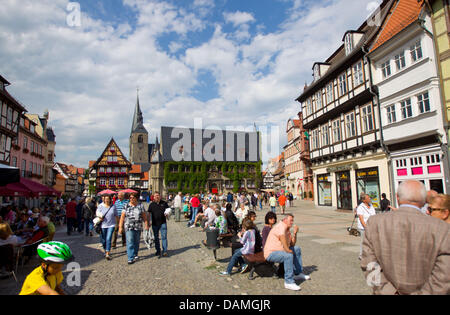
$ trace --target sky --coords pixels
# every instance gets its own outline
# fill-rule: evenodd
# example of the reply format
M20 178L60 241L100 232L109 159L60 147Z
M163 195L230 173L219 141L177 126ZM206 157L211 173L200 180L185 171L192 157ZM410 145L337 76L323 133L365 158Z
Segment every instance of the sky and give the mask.
M10 82L8 91L32 113L42 115L48 109L50 116L49 125L53 127L56 137L56 161L87 168L90 160L96 160L101 154L111 138L115 139L124 154L129 157L129 139L138 88L141 108L151 144L159 134L161 126L180 126L193 128L195 119L200 120L203 128L226 128L252 131L255 124L260 132L268 132L271 141L263 141L263 160L277 156L287 142L285 131L288 119L296 118L301 106L295 100L312 80L312 64L325 60L342 45L342 37L347 30L357 29L374 10L379 0L97 0L81 0L74 2L63 0L3 0L0 9L0 74Z

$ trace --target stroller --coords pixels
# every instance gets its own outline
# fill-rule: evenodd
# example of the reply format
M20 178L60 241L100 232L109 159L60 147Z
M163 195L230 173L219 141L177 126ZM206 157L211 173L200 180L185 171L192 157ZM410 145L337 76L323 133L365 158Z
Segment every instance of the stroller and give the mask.
M362 234L355 228L354 227L355 222L358 217L355 210L354 215L354 217L351 227L348 227L347 230L348 231L350 235L356 236L360 236Z

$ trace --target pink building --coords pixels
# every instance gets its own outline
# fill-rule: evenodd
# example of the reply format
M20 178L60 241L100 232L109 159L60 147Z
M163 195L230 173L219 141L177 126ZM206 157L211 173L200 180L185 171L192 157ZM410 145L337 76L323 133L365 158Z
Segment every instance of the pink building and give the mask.
M20 169L20 176L44 184L44 170L45 160L44 153L47 141L38 135L36 131L36 123L32 121L23 115L20 120L19 137L14 141L13 141L11 153L11 161L10 165Z

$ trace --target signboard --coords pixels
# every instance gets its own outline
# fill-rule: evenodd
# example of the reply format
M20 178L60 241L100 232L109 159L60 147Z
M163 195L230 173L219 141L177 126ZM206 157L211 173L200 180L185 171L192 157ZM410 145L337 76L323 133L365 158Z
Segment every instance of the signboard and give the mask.
M327 168L326 170L328 173L339 172L352 170L357 168L357 164L355 163L351 163L353 164L350 164L339 166Z

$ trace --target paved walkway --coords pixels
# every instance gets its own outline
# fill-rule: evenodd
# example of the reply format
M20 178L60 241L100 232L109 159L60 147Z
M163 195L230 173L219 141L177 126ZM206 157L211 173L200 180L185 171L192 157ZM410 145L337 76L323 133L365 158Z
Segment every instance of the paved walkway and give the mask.
M225 270L231 255L231 248L220 248L217 253L217 261L214 260L213 253L200 244L205 235L196 228L186 228L186 222L176 222L172 219L168 224L169 257L160 259L154 256L154 250L148 250L141 241L140 261L132 265L127 265L126 248L120 247L113 251L113 261L106 261L99 246L98 236L88 237L81 235L68 236L64 233L65 227L59 228L55 238L70 245L81 268L81 286L70 286L64 281L63 286L67 293L83 295L126 294L182 295L277 295L350 294L355 295L372 293L365 281L359 265L358 255L360 238L348 235L346 228L351 225L353 217L352 213L341 213L329 208L317 208L310 202L296 201L295 206L286 210L294 214L296 223L300 228L297 244L301 246L305 273L310 274L313 280L300 283L302 290L297 292L284 289L284 279L259 278L252 281L247 279L248 274L235 274L230 277L219 276L219 271ZM0 295L18 294L25 277L37 264L37 259L20 270L18 275L19 283L15 283L12 279L0 280ZM257 212L258 227L262 230L264 218L267 208Z

